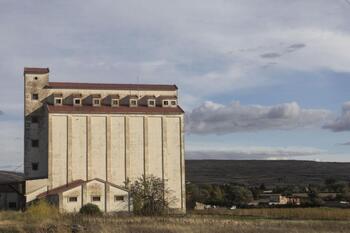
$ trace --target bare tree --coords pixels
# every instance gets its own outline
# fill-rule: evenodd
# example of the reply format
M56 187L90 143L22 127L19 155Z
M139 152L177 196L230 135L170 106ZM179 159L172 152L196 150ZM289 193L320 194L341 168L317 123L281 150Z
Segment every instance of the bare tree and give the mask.
M151 216L156 215L161 215L168 212L169 208L170 202L172 202L171 197L170 199L171 191L167 188L166 188L164 183L162 179L151 175L149 176L143 176L139 178L132 183L128 182L127 186L129 186L130 192L132 198L133 204L133 209L135 214Z

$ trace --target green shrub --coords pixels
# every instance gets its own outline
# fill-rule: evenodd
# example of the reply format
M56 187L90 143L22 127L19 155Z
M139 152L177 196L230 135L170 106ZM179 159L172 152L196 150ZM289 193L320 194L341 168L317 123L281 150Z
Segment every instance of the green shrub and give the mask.
M79 213L87 215L94 216L101 215L102 213L98 206L94 204L90 203L88 203L81 207L80 211L79 212Z

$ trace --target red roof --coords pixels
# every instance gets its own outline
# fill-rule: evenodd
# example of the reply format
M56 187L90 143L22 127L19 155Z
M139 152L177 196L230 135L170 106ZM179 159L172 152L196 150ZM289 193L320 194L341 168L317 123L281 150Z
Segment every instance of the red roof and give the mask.
M159 96L157 99L159 100L170 99L177 99L177 96Z
M49 82L46 88L55 89L82 89L103 90L149 90L170 91L176 91L178 86L174 85L151 84L114 84L92 83L82 83L60 82Z
M95 180L104 183L106 183L112 186L128 192L129 192L126 188L112 183L98 178L96 178L89 180L85 181L80 179L78 180L72 181L72 182L65 185L60 186L42 193L37 196L38 199L43 198L51 195L55 195L69 190L80 186L85 183L87 183Z
M49 68L41 68L29 67L25 67L24 70L24 74L44 74L49 73Z
M176 114L183 114L184 112L179 106L175 107L148 107L142 106L134 107L122 106L118 107L104 106L95 107L93 106L81 106L61 105L47 105L48 113L60 113L83 114L138 114L169 114L167 115Z
M38 198L40 198L51 195L63 192L77 187L83 184L85 181L81 180L76 180L66 185L63 185L45 192L38 195Z

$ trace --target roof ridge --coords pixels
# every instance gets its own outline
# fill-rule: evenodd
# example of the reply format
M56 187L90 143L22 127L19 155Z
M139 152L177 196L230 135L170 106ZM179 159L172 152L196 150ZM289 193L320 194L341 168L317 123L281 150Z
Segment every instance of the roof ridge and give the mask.
M49 68L45 68L33 67L24 67L24 74L44 74L49 73Z
M175 91L179 88L174 84L141 84L119 83L97 83L75 82L48 82L48 84L45 88L60 89L122 89L129 90L127 89L144 90L158 90Z

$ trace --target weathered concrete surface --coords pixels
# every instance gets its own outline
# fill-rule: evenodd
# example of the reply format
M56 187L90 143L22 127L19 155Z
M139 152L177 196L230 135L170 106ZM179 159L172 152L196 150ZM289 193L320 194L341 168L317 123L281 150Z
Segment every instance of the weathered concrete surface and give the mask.
M137 95L141 98L146 95L165 96L176 96L178 91L99 90L47 89L45 87L48 83L48 74L42 75L34 75L26 74L25 79L25 112L26 116L25 143L25 174L27 178L33 178L47 177L46 182L41 182L39 189L53 189L79 179L88 180L98 178L123 187L126 180L134 180L144 175L153 175L164 179L167 188L172 191L172 196L168 198L174 201L171 207L185 211L184 152L184 135L183 114L165 115L129 114L79 114L65 113L57 114L45 112L43 104L53 104L53 92L62 94L64 104L68 104L71 95L81 93L84 105L91 94L100 94L103 101L110 95L117 94L122 98L131 95ZM114 197L119 192L96 181L83 185L81 193L81 201L85 203L90 202L93 195L101 195L101 200L99 204L101 209L111 211L124 205L123 203L115 203L111 201ZM60 204L69 211L76 210L78 204L64 203L67 193L61 195ZM31 139L38 139L40 143L39 148L31 148ZM39 123L32 124L30 118L35 115L40 117ZM34 171L30 165L34 162L39 162L39 171ZM32 100L32 93L38 93L40 100ZM35 186L28 182L28 186ZM113 204L107 206L108 201Z

